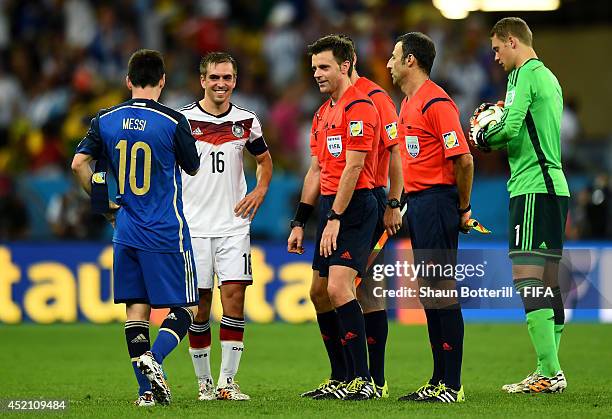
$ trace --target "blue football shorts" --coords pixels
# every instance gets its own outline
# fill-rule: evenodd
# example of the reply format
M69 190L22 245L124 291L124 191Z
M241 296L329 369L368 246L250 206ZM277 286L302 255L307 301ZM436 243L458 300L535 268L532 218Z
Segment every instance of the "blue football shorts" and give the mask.
M151 252L125 245L114 243L114 263L113 267L114 285L114 303L145 303L154 308L165 308L197 305L199 299L197 291L197 278L195 270L195 262L191 249L184 252L168 253Z

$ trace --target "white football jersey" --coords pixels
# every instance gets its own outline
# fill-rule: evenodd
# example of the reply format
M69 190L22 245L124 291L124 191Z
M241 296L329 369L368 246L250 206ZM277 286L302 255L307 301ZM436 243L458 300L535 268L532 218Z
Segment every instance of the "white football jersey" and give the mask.
M262 134L262 127L255 113L230 103L228 111L220 115L213 115L206 112L197 101L178 110L189 120L200 159L200 169L194 177L182 172L183 209L192 237L221 237L249 233L250 220L235 215L234 210L237 203L246 196L247 188L243 167L243 150L245 146L252 155L262 154L268 149Z

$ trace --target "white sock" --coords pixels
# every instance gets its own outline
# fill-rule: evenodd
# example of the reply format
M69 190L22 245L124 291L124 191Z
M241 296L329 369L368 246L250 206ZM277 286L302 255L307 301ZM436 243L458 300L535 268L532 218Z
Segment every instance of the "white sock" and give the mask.
M195 374L199 381L206 379L212 379L210 364L210 355L211 347L209 346L205 348L189 348L189 352L191 357L194 368Z
M220 374L218 382L218 387L224 387L233 382L238 369L242 353L243 353L244 345L242 341L221 341L222 355Z

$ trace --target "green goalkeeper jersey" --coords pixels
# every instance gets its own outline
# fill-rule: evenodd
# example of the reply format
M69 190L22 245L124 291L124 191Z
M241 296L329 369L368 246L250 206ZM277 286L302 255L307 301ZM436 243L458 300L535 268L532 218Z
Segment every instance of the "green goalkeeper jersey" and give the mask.
M562 90L556 77L540 60L533 58L524 63L521 67L515 69L509 74L503 115L500 122L488 128L483 136L493 150L507 148L511 175L507 185L511 197L531 193L544 193L561 196L569 196L568 185L562 170L560 144L560 125L563 106Z

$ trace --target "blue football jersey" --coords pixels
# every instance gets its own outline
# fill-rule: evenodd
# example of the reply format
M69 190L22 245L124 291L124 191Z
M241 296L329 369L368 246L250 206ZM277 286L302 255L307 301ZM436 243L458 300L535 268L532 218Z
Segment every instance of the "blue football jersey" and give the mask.
M152 100L134 99L101 111L92 120L86 136L78 146L76 152L91 155L94 160L106 159L117 182L117 202L121 207L117 214L113 242L155 252L181 252L191 249L191 244L188 226L183 214L181 168L190 174L198 170L200 161L188 121L182 114Z

